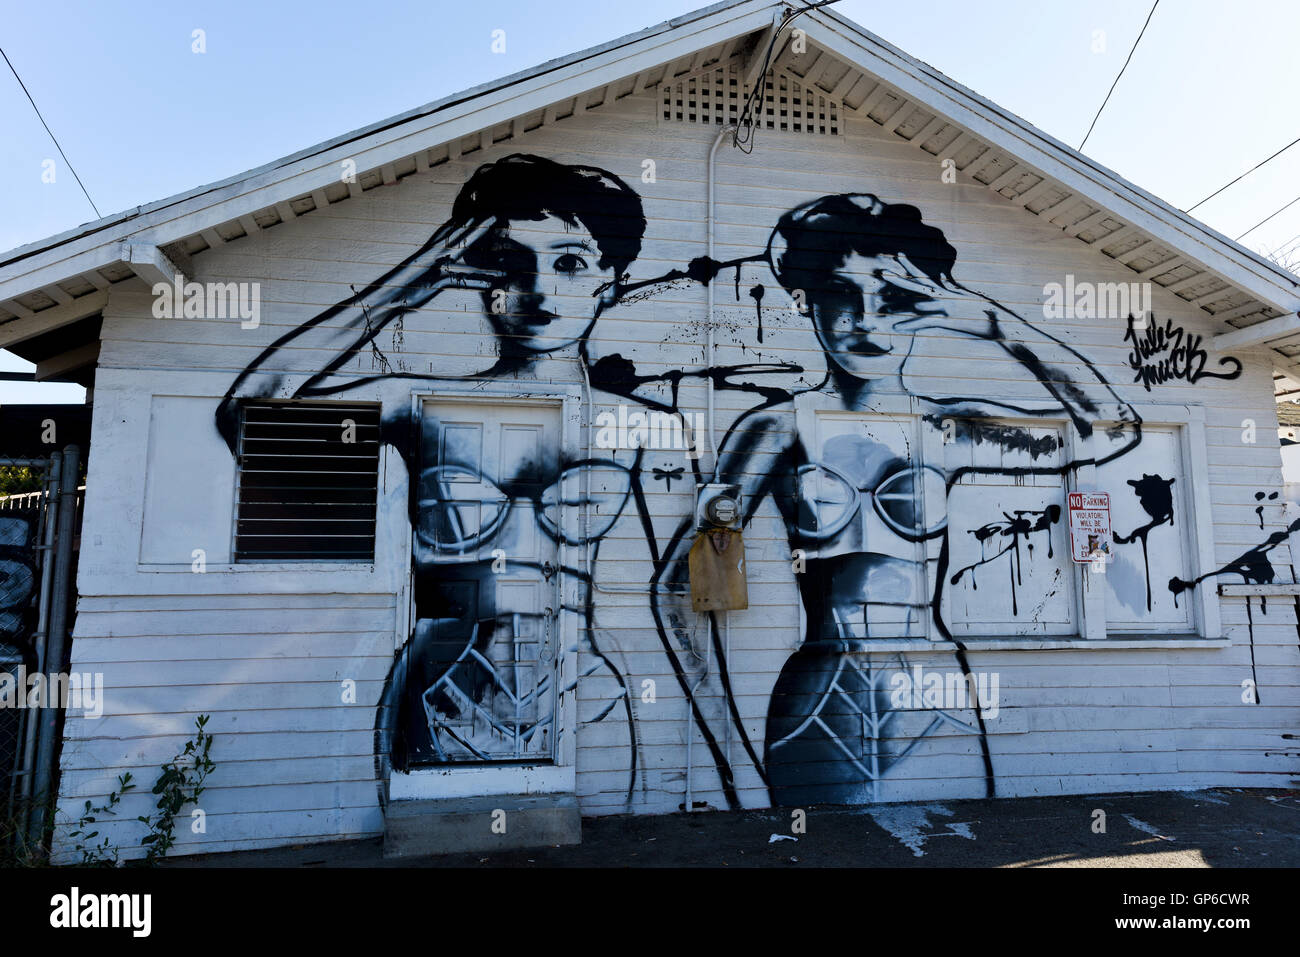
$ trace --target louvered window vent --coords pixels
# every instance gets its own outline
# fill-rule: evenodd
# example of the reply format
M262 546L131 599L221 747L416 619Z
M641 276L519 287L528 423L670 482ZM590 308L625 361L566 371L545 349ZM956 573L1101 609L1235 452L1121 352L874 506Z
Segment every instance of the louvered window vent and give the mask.
M734 68L718 68L667 82L659 86L661 123L688 123L719 126L738 122L750 89ZM786 73L770 73L765 77L766 88L759 128L812 135L841 135L841 104L821 91Z
M297 402L248 402L243 404L240 427L235 543L236 561L374 561L380 434L379 406Z

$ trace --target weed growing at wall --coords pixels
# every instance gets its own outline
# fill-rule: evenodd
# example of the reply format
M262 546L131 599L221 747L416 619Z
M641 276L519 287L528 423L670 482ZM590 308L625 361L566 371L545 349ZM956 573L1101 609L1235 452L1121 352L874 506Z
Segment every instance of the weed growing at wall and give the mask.
M81 866L115 867L119 865L119 850L111 846L108 838L104 837L99 844L92 843L99 834L98 829L93 829L103 816L115 816L115 809L120 803L122 795L135 788L130 771L118 777L118 790L111 792L105 805L92 806L90 799L85 801L83 813L78 820L74 829L69 832L69 837L74 843L74 850L79 856Z
M196 733L175 757L162 765L151 792L157 797L155 814L138 816L137 820L146 825L147 831L139 843L147 850L141 864L156 865L175 844L176 821L184 807L195 805L196 833L201 831L202 812L197 806L208 776L216 767L210 756L214 736L205 730L211 716L199 715L195 721ZM115 817L124 794L137 788L130 771L118 776L117 789L110 793L106 802L100 806L85 800L83 811L68 833L79 867L115 867L121 865L120 852L98 829L106 817ZM0 819L0 847L7 848L0 860L3 866L37 866L40 862L39 855L24 849L22 822L26 816L15 812L5 819ZM52 809L46 809L52 819Z
M151 792L159 796L156 806L159 813L155 816L141 816L137 818L150 829L140 843L147 848L145 863L153 865L163 858L175 842L175 822L181 810L188 804L198 805L198 799L205 789L204 782L215 766L209 757L214 735L204 731L210 715L201 715L196 718L196 737L187 741L181 753L171 761L161 766L161 772Z

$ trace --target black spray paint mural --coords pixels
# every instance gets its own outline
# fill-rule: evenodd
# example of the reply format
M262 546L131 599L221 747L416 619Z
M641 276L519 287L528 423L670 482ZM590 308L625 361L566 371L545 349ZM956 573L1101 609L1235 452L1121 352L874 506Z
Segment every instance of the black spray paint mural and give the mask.
M250 396L332 398L375 383L411 382L384 413L384 437L404 458L410 478L415 617L410 637L395 658L375 721L378 759L397 768L476 761L542 761L555 751L557 701L580 683L595 706L580 723L621 726L629 804L647 785L635 719L641 676L625 663L651 653L680 690L712 774L701 786L740 808L745 789L764 788L772 804L871 801L924 755L995 789L984 701L899 708L887 690L910 663L903 652L872 658L867 642L937 638L955 673L973 679L966 642L982 622L1006 634L1049 635L1072 621L1064 490L1080 468L1118 462L1143 442L1142 418L1083 354L1005 305L956 279L957 251L915 208L863 193L822 196L780 215L764 248L739 259L639 266L647 225L639 195L611 172L518 154L481 166L460 189L449 218L414 255L268 346L233 383L217 414L218 428L235 448L240 400ZM713 469L681 450L620 449L566 462L555 445L508 461L457 439L439 413L411 409L409 391L509 379L525 394L541 363L573 362L594 404L629 403L645 411L676 416L709 385L721 398ZM740 486L745 528L765 514L783 527L804 621L768 694L761 741L734 685L754 670L734 657L724 616L691 612L686 559L696 536L692 487L709 481ZM738 343L755 361L720 366L662 361L693 336L680 329L645 356L599 327L669 288L709 285L754 315L753 341ZM619 520L639 528L651 571L642 609L653 620L656 648L615 648L603 639L593 571L603 542ZM459 376L411 366L403 344L441 297L469 298L494 337L493 357ZM1127 332L1142 385L1240 374L1209 372L1199 340L1168 324L1139 338L1131 321ZM1152 608L1147 537L1174 522L1175 479L1140 472L1125 478L1148 518L1115 540L1141 546ZM559 681L553 668L564 614L576 616L587 672ZM978 365L1001 382L993 397L955 392L942 368L956 361ZM289 352L310 349L330 358L308 376L285 374ZM582 505L600 518L576 535L563 529L559 505ZM775 333L807 332L811 349L764 352ZM577 584L577 606L545 595L560 578ZM505 598L494 580L505 568L527 599ZM812 418L796 416L796 402L808 400L819 410ZM1170 584L1170 602L1201 579ZM944 454L923 460L928 434ZM956 757L939 739L962 742ZM902 396L914 415L895 413Z
M555 745L554 719L559 695L576 687L576 678L557 688L554 664L562 652L556 580L561 574L580 585L584 631L591 630L590 576L581 568L558 565L557 544L583 547L597 542L618 519L630 493L629 471L614 463L598 460L569 463L561 469L555 448L531 448L505 459L484 455L478 431L426 416L418 481L412 486L411 515L414 533L415 624L410 642L395 661L386 684L377 727L381 749L399 770L423 763L551 760ZM592 641L588 648L596 661L581 674L588 697L603 679L608 700L595 722L628 700L624 678ZM565 492L586 487L585 501L596 505L601 523L577 538L567 533L559 510L576 501ZM507 442L518 445L521 431L516 424Z

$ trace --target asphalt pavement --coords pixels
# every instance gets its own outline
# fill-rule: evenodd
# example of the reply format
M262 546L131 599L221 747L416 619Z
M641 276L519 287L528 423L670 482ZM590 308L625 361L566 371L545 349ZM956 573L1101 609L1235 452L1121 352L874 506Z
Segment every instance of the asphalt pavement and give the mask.
M942 801L862 807L809 807L801 819L790 809L638 816L608 816L584 819L581 845L384 860L380 838L172 858L165 867L442 867L465 868L583 867L895 867L918 868L985 867L1168 867L1300 867L1300 790L1215 789L1211 790L985 800Z

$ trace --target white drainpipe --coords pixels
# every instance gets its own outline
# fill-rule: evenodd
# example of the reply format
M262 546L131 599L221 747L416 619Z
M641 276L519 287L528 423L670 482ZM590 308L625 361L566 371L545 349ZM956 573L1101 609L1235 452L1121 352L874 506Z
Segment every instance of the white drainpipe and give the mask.
M711 262L714 258L715 217L714 212L714 180L716 151L728 134L735 134L736 125L726 125L719 132L712 145L708 155L706 183L707 189L706 221L707 227L707 256ZM714 284L711 279L706 289L707 303L706 323L707 327L707 347L705 357L706 368L711 368L714 361L715 340L714 335ZM718 465L718 450L716 442L716 431L713 380L706 377L708 423L710 447L714 457L713 474L716 479Z
M688 695L686 714L687 765L686 772L686 812L693 812L693 771L692 748L696 730L692 727L692 705L696 691L708 677L712 640L712 620L706 617L706 643L705 670ZM715 228L714 205L714 177L716 152L726 136L735 132L736 125L726 125L719 132L712 145L708 155L706 180L707 194L706 208L707 256L711 262L714 258L714 236ZM713 478L716 479L719 462L719 455L716 436L713 379L706 378L707 413L710 449L713 455ZM707 307L706 312L707 344L705 356L706 368L711 369L714 362L714 285L711 278L706 287ZM728 763L730 763L730 721L727 726ZM724 612L724 620L727 624L727 636L729 645L729 622Z

